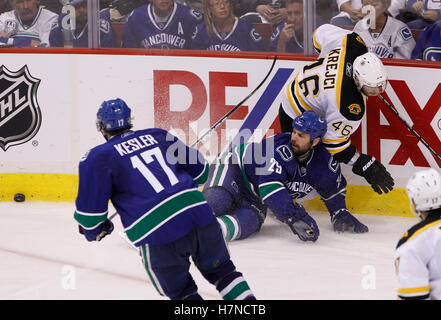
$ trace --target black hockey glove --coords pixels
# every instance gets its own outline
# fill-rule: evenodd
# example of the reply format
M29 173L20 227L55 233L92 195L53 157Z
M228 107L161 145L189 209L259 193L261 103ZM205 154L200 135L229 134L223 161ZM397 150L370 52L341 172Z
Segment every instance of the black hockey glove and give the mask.
M315 242L319 236L319 230L317 225L315 221L306 211L302 206L298 204L294 204L296 208L296 214L284 221L290 228L292 232L298 236L302 241L311 241Z
M394 185L394 181L392 177L385 167L373 157L365 154L360 154L359 158L355 162L352 169L352 172L365 178L370 185L377 194L387 193L392 190Z
M108 219L102 223L99 230L92 233L88 231L83 229L81 225L79 225L79 233L84 235L88 241L99 241L107 235L112 233L114 229L114 224Z
M363 233L368 232L368 227L362 223L357 219L346 209L340 209L331 214L331 223L332 221L334 231L338 232L342 232L347 231L355 233Z

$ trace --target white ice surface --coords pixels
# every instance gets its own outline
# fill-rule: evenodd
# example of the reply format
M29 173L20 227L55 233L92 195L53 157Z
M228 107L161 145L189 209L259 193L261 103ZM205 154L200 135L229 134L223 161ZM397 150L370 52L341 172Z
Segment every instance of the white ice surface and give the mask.
M128 246L117 234L123 228L117 216L114 220L115 231L100 242L87 242L78 232L77 225L73 218L74 203L23 202L0 202L0 299L73 299L136 299L157 300L166 299L158 294L146 274L137 251ZM372 215L355 215L370 228L368 234L336 233L332 231L328 212L311 212L320 229L320 237L316 243L303 243L288 228L269 215L259 233L247 239L229 243L229 250L237 269L242 272L258 299L281 300L313 299L348 300L395 299L397 286L394 265L394 250L398 240L408 228L418 222L417 218L407 218ZM210 300L221 298L215 288L202 277L195 267L190 270L203 297Z

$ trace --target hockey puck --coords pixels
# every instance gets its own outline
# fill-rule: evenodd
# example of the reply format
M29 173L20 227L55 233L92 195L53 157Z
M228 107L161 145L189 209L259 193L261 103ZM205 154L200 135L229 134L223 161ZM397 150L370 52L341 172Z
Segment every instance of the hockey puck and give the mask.
M18 193L14 195L14 201L19 202L24 202L25 200L25 195L21 193Z

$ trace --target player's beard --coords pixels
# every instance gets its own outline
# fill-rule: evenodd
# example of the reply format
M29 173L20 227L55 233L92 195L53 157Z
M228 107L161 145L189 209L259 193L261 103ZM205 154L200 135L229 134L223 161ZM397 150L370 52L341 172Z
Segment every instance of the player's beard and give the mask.
M300 148L300 147L296 145L292 145L293 152L295 157L300 157L300 158L308 156L312 149L312 144L311 142L303 148Z

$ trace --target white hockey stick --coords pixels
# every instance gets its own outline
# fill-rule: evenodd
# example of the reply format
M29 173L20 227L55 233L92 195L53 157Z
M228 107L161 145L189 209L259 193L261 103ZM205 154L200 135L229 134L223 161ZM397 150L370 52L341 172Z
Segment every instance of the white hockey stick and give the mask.
M128 244L133 248L136 250L138 250L138 249L130 240L127 236L125 232L123 231L119 231L119 236ZM117 212L116 212L112 214L108 219L111 220L119 213ZM100 235L98 237L102 235L100 233Z
M138 250L138 249L130 240L127 236L127 234L123 231L121 231L120 230L119 235L126 243L130 245L133 249Z

